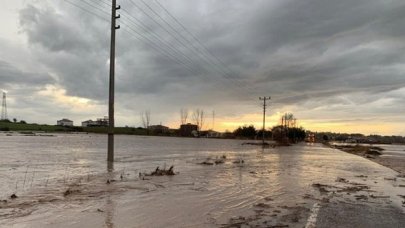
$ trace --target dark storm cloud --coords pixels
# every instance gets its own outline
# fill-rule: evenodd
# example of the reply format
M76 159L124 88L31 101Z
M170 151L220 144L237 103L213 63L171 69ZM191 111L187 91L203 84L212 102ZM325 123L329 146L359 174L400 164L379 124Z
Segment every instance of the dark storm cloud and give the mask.
M106 80L108 73L106 65L108 58L108 39L106 30L109 24L96 22L92 19L86 23L88 15L70 11L66 11L59 13L54 9L45 4L45 7L30 5L20 11L20 23L23 31L27 36L32 49L35 52L40 63L57 77L59 84L63 85L69 95L84 97L94 99L105 99L105 95ZM75 18L80 18L80 20L74 19Z
M353 91L371 89L377 85L394 85L394 89L404 86L405 82L401 72L391 68L403 62L404 58L403 52L404 44L400 39L405 9L402 2L392 2L388 4L383 1L284 1L279 4L276 9L262 6L267 4L262 2L247 10L251 18L244 18L246 27L240 28L237 22L235 27L223 28L222 32L216 31L212 33L215 37L208 37L207 40L217 40L215 44L228 47L224 54L219 51L215 53L225 59L232 59L227 62L239 63L248 73L252 72L258 76L251 78L268 90L276 94L296 92L303 94L318 90L333 89L344 86L345 92L351 87ZM253 68L251 62L260 63L261 67L257 69ZM270 6L274 2L266 1ZM222 34L223 38L221 42L219 41ZM214 47L213 50L221 50Z
M0 88L2 89L6 89L10 86L16 85L23 86L21 85L36 86L42 86L46 84L53 84L55 81L51 76L45 73L36 73L25 72L21 70L9 63L0 59L0 81L2 84Z
M393 97L392 104L396 104L403 99L401 88L405 87L404 70L405 50L405 2L398 0L391 1L375 0L326 0L186 1L179 0L161 1L199 40L195 40L177 24L153 1L147 1L150 7L163 18L160 18L139 0L133 0L136 6L129 1L118 1L122 6L121 17L118 21L122 28L117 31L117 90L117 104L129 111L151 109L157 112L177 113L180 107L208 107L230 115L247 112L242 107L254 103L258 96L269 95L273 96L274 110L282 111L285 105L301 106L305 104L312 108L328 107L329 103L351 107L370 104L369 113L379 115L381 105L363 97ZM107 98L109 46L109 23L104 21L65 2L49 2L28 5L19 12L20 26L37 61L56 79L55 83L65 88L67 94L91 99L104 104ZM73 1L108 21L109 7L101 2L96 7L90 8L79 1ZM144 25L136 27L133 18L138 19ZM169 22L178 32L173 31L163 20ZM205 45L209 52L200 46L199 41ZM95 6L95 1L86 1ZM154 16L153 20L144 13ZM187 37L188 41L184 41L181 36ZM213 53L218 59L208 54ZM160 27L156 22L165 25Z
M64 51L71 52L81 51L85 52L91 49L90 40L86 40L83 36L86 36L87 33L83 33L76 27L74 23L69 23L69 17L65 17L50 9L43 10L32 5L28 5L26 8L20 11L20 24L23 30L27 35L29 43L38 44L46 48L52 52Z

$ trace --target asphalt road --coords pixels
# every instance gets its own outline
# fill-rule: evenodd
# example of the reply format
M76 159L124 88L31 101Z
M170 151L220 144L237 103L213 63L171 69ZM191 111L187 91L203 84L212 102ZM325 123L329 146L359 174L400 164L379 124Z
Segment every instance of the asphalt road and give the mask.
M401 228L405 227L405 214L398 208L391 206L383 206L375 204L367 204L345 203L336 203L320 205L317 216L317 219L314 227L323 228L329 227L342 228L352 227L361 228L369 228L373 227L384 228Z

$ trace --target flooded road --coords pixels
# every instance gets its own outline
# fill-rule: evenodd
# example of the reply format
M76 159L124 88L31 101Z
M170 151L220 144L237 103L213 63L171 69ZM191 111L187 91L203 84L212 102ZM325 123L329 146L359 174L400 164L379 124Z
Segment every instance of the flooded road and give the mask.
M0 226L5 227L255 227L349 227L352 223L359 227L398 227L405 222L404 208L402 203L405 192L405 179L392 170L363 158L320 145L301 144L289 147L265 148L241 145L243 141L233 140L124 136L116 136L116 161L113 174L106 171L106 136L98 135L23 136L15 133L11 136L0 135L0 151L2 158L0 164L1 201L0 208ZM172 166L178 174L174 176L148 177L140 176L139 173L149 173L158 167ZM224 163L209 165L198 164L209 158L215 159L225 155ZM10 194L16 194L18 198L10 199Z

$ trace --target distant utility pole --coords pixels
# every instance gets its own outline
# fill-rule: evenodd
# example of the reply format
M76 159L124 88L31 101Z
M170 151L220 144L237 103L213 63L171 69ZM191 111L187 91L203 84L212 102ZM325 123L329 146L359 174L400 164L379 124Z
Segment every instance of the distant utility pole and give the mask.
M7 93L3 91L2 101L2 105L1 120L5 120L8 119L7 112L6 94Z
M214 132L215 124L215 110L213 110L212 113L212 129Z
M266 101L271 99L270 95L269 97L259 97L259 100L263 100L263 121L262 136L262 143L264 146L265 140L265 123L266 109L266 105L267 107Z
M120 25L116 26L116 19L120 18L120 15L116 16L116 10L120 10L120 6L116 7L116 0L112 0L112 4L111 25L111 33L110 56L110 64L109 87L109 110L108 145L108 154L107 161L111 164L114 160L114 99L115 73L115 30L120 29Z

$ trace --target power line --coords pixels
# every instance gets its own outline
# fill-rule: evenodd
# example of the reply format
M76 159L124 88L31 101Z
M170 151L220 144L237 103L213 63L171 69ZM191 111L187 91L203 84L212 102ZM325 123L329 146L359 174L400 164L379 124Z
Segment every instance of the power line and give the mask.
M157 21L154 17L149 14L137 4L134 1L130 0L128 1L130 2L143 13L148 17L157 25L162 28L165 32L169 34L169 36L173 37L176 42L187 49L188 49L186 45L174 34ZM157 15L159 16L158 13ZM146 4L145 2L144 4Z
M85 8L80 5L79 5L74 2L68 1L70 0L67 0L63 1L78 8L88 13L93 15L94 16L95 16L100 19L104 21L109 22L107 19L101 16L96 13Z
M165 48L169 49L178 55L180 55L186 59L188 63L192 64L193 66L194 62L191 58L186 55L168 44L166 44L162 38L155 34L151 33L150 34L154 39L156 41L164 46L165 46ZM150 31L152 32L147 26L138 19L129 14L131 13L127 11L124 12L126 12L128 17L132 17L127 19L131 24L136 26L139 27L145 31ZM142 37L146 37L146 36L142 34L138 34L142 36ZM138 22L136 22L134 21L130 18L132 18ZM148 39L149 41L151 40L149 39ZM152 41L151 41L151 42L155 43Z
M132 4L142 12L148 17L156 24L162 28L164 30L171 36L182 46L189 50L193 51L196 55L209 64L213 64L212 61L206 59L208 58L201 57L201 52L199 52L199 50L194 47L194 49L191 49L182 41L174 34L167 29L143 9L137 4L133 1L129 0ZM193 46L191 42L183 36L172 26L165 20L154 10L148 4L141 0L144 5L146 5L150 11L156 15L176 33L179 34L182 39L189 43ZM241 88L243 87L239 82L235 82L232 78L220 71L217 71L224 77L228 79L234 83L237 86ZM196 49L197 51L193 50ZM211 70L213 70L212 67Z
M142 34L135 30L125 22L122 22L123 25L127 25L127 28L128 28L132 31L129 31L129 30L124 28L124 30L132 35L137 39L140 41L142 41L143 40L136 36L139 36L143 38L148 41L150 42L148 43L144 43L146 44L159 52L169 58L183 65L193 73L197 73L192 71L194 70L191 68L185 63L177 57L172 54L166 50L165 51L162 47L153 44L153 41L146 37ZM137 35L134 35L135 34Z
M193 60L185 54L178 50L164 43L162 39L157 36L153 34L152 34L156 40L158 40L169 49L174 52L181 55L182 56L187 60L187 62L193 65L194 63L198 68L198 64L196 64L195 60ZM152 19L157 25L162 27L167 32L172 36L181 44L185 47L188 48L184 43L179 40L176 36L165 28L148 14L140 7L132 1L131 2L146 15ZM132 16L129 12L125 10L131 18L135 19L139 24L143 25L143 29L146 30L145 27L148 27L136 18ZM132 30L139 35L150 42L153 43L150 39L135 30L131 29ZM98 6L94 8L105 14L107 14L104 10L102 7L101 9L99 4ZM176 61L181 61L183 65L187 65L176 56L169 54L173 59L173 57L178 60ZM88 5L93 7L95 6L89 3L90 2L83 1L81 1ZM162 48L160 45L158 49L159 49L167 54L167 51ZM134 23L134 21L130 19L128 19L132 25L133 24L139 26L138 24ZM201 73L202 67L199 71L199 75ZM155 11L154 13L159 16ZM95 1L93 0L89 0L93 2ZM172 29L176 31L172 26ZM147 5L144 1L143 3ZM128 27L132 27L130 26L128 25ZM154 9L149 8L152 10ZM160 19L164 20L163 18ZM183 39L185 39L184 36ZM104 3L106 2L101 2Z
M138 40L143 41L138 37L141 37L148 42L145 43L165 56L184 66L190 73L200 75L206 76L202 70L204 69L197 66L196 62L186 55L167 44L159 36L152 33L154 39L159 41L163 45L159 45L132 27L131 25L135 25L139 27L139 25L130 19L132 18L140 22L137 18L132 16L127 10L122 10L128 14L128 16L125 21L129 21L130 25L124 22L120 23L127 26L131 31L130 33L126 28L126 32L132 35ZM94 12L82 7L79 5L71 2L67 0L64 1L83 10L105 21L107 21L105 18ZM97 7L93 7L93 9L102 13L109 15L103 9L102 10L99 5ZM198 68L194 69L188 66L186 62L193 64ZM148 29L146 25L142 23L139 24L143 25L142 29L144 30ZM183 56L187 61L185 62L179 58L179 55ZM90 2L82 1L89 6L93 6ZM155 21L159 26L163 26L162 25L155 20ZM170 49L173 53L171 53L166 49ZM220 85L214 84L215 87L218 87ZM171 33L170 34L171 36L175 36Z
M201 59L209 64L213 65L223 77L233 82L233 84L237 86L242 89L245 88L245 89L249 89L247 85L236 80L230 75L222 69L221 68L219 64L212 60L212 58L207 55L203 52L198 49L190 40L185 37L176 29L168 22L163 18L149 5L142 0L141 1L142 3L148 7L150 11L151 11L160 18L160 20L164 22L166 24L177 34L193 48L192 51L198 55ZM165 8L161 5L160 5L169 15L171 17L175 19L175 17ZM205 48L208 53L210 53L208 49L194 36L191 37L193 37ZM185 31L186 30L190 35L191 33L176 19L175 21L179 23ZM188 48L182 41L181 43L184 47ZM136 5L138 9L140 7ZM250 98L253 99L253 97ZM243 91L246 92L248 91Z
M223 63L223 61L216 56L212 54L206 46L194 35L173 15L157 0L155 0L155 1L159 7L163 9L166 13L168 15L188 34L201 46L203 50L204 50L211 56L218 61L220 65L221 65L231 73L234 73L227 65ZM194 48L199 49L195 47L193 43L190 42ZM243 84L249 88L247 89L251 89L250 86ZM180 31L179 34L181 34ZM214 64L218 65L215 63L214 63ZM203 53L205 52L200 52ZM233 76L228 76L231 77Z
M107 10L101 6L97 4L92 4L84 0L80 1L91 7L95 8L104 13L109 15L109 12L104 10Z
M167 25L177 34L193 48L195 49L191 49L192 51L198 55L200 55L200 58L205 61L209 64L214 64L212 65L216 66L214 62L213 62L208 58L205 57L202 52L199 51L190 40L185 37L175 28L168 22L163 18L148 4L142 0L140 0L144 5L156 15L158 16L161 21L162 21ZM188 48L189 47L182 42L180 43L183 44L184 47ZM224 73L224 72L223 72L219 69L221 73ZM225 77L227 76L225 72L225 76Z
M156 45L152 45L151 43L144 43L146 44L152 48L156 50L167 57L178 63L179 63L184 66L184 68L192 74L202 75L205 76L205 75L203 72L197 71L189 66L181 60L174 56L169 52ZM124 31L128 33L138 40L141 41L143 40L138 37L139 36L143 37L141 36L143 35L139 33L132 28L128 26L127 28L124 27L123 30ZM213 84L213 86L219 89L224 89L217 84ZM120 22L124 25L128 25L126 23L122 22ZM128 27L130 30L127 29Z
M183 64L184 66L188 66L178 58L165 50L162 48L158 46L157 49L153 44L155 43L142 34L135 30L129 25L123 22L122 24L128 25L126 26L131 29L133 33L126 31L132 35L134 33L139 36L150 42L151 43L145 43L150 46L162 54L169 58L173 60L173 59L177 62ZM65 0L66 2L87 12L103 20L108 21L105 18L91 11L84 8L79 5L74 3L67 0ZM108 14L106 12L102 11L98 8L95 10L98 10L103 13L106 14ZM187 68L190 69L192 73L195 73L191 68ZM142 40L135 36L139 41L143 41Z
M153 20L156 24L164 29L167 33L173 37L179 42L180 42L176 36L165 28L151 16L146 12L138 5L132 1L130 0L135 6L136 7L147 16ZM189 57L187 56L183 53L167 45L170 48L168 49L174 50L174 52L178 53L183 56L186 60L189 60L187 62L193 65L194 64L197 66L199 66L196 62ZM128 16L134 19L143 26L144 31L146 26L139 20L131 15L129 14L131 13L125 10L124 10L122 10L128 14ZM136 33L140 36L152 43L154 42L147 38L142 34L131 28L132 31ZM166 46L166 44L164 42L158 35L152 34L153 35L155 39L159 40L162 44ZM139 26L132 20L129 21L135 23L136 26ZM186 65L187 64L180 60L182 63L182 64ZM202 68L198 71L201 73L201 70L204 68ZM161 46L159 46L159 49L161 49ZM130 26L128 25L128 27L132 27ZM164 52L167 50L163 50ZM178 60L178 57L174 57L177 58ZM188 47L186 46L185 46L186 48ZM214 84L215 86L217 85L215 84Z
M90 0L91 2L95 2L93 3L99 6L100 6L99 3L102 3L110 8L112 7L112 4L110 3L104 2L106 1L98 0Z

